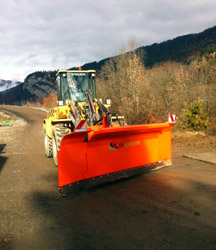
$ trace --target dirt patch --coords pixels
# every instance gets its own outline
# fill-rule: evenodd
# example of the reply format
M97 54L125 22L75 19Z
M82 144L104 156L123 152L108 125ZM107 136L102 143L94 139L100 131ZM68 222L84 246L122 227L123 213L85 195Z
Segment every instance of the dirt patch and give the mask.
M186 154L189 152L191 153L212 152L216 151L216 136L208 135L203 132L179 131L175 131L172 135L173 156L178 156Z
M19 134L20 132L24 130L24 128L27 124L27 122L19 117L12 114L8 112L4 112L0 111L0 116L2 116L6 117L12 121L12 126L4 126L0 127L0 144L7 144L14 141L16 137L15 134Z

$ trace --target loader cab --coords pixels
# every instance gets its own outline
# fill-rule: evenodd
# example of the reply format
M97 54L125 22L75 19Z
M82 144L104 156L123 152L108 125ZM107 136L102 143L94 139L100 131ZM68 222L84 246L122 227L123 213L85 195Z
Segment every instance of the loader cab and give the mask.
M96 72L93 70L84 71L82 70L59 70L57 74L57 89L58 99L59 105L65 105L66 100L72 100L75 102L86 102L86 98L85 91L89 92L93 99L96 98L95 76Z

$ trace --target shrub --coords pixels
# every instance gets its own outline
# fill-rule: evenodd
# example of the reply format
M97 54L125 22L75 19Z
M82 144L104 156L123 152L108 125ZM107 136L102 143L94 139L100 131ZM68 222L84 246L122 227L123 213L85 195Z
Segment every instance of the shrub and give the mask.
M191 129L199 131L200 130L209 129L210 125L210 120L207 114L203 112L202 104L200 99L199 99L191 105L187 106L184 110L183 108L183 113L182 126L180 126L184 129Z

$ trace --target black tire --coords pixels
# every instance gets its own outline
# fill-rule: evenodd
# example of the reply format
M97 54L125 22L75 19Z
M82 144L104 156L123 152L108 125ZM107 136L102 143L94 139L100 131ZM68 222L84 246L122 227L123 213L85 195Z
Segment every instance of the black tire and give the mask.
M54 126L53 125L53 130L52 147L53 161L55 166L58 167L58 157L57 153L60 149L60 146L62 138L66 135L70 133L70 130L62 125L63 124L58 124Z
M49 158L51 158L53 155L52 144L52 140L51 138L47 136L46 132L44 132L44 141L45 151L45 155Z

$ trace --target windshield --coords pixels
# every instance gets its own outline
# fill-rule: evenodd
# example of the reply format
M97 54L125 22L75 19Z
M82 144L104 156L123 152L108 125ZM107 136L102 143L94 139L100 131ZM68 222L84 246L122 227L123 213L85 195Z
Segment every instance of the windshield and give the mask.
M76 102L85 102L85 96L84 92L87 91L91 91L91 86L90 82L89 75L85 73L75 73L67 72L67 82L65 78L65 80L63 80L62 89L63 98L64 100L68 99L72 100Z

